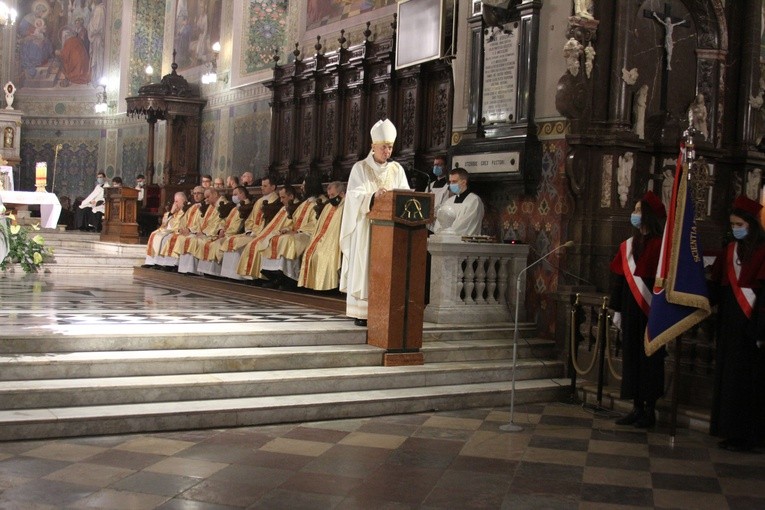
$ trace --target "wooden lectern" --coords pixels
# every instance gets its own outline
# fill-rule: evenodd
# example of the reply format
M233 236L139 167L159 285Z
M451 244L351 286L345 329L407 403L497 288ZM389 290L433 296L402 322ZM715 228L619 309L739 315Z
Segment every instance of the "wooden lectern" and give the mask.
M371 222L368 325L368 344L386 349L383 360L384 366L413 365L423 365L423 356L420 350L422 342L427 246L427 224L433 220L433 194L403 190L393 190L377 198L368 216Z
M101 241L131 244L139 244L137 217L137 200L139 191L129 187L110 187L104 189L105 209L102 231L100 237Z

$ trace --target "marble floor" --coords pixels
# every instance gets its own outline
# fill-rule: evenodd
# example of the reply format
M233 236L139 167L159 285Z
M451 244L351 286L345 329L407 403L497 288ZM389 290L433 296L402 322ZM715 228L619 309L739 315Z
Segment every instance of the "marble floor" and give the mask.
M522 432L504 432L499 427L509 421L508 409L478 409L233 429L0 443L0 508L37 509L69 508L128 509L191 509L202 510L246 508L281 509L499 509L614 508L765 509L765 455L734 453L715 448L716 440L698 432L680 431L671 447L665 429L648 432L614 425L611 417L599 417L576 405L550 403L516 407L514 422L523 426Z
M716 447L716 439L700 432L680 430L672 446L665 428L649 431L613 425L614 416L596 414L576 404L554 403L515 406L515 422L524 428L518 433L499 429L511 419L507 408L490 408L254 427L0 443L0 508L35 509L70 508L126 509L187 509L206 510L236 508L293 509L522 508L653 508L726 509L765 508L765 454L724 452ZM310 325L354 328L342 315L275 302L244 301L205 292L203 278L197 293L135 282L129 278L57 277L0 276L2 336L134 330L143 324L162 331L211 323L218 330L289 327L291 320Z

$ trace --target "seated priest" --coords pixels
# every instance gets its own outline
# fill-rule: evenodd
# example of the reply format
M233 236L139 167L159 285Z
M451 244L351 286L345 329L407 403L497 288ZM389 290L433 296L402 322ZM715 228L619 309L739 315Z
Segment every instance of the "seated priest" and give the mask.
M106 174L102 171L98 171L95 187L87 197L83 199L76 212L75 219L75 228L84 231L95 231L100 230L101 222L105 210L104 201L104 187L106 184Z
M343 199L345 195L345 184L336 181L329 184L327 188L328 201L318 206L320 210L315 231L303 255L298 282L298 286L316 290L329 290L336 289L339 285L339 273L341 262L341 256L339 239L343 210Z
M237 269L243 248L256 236L260 233L265 226L275 215L281 206L276 188L276 179L270 176L266 176L261 181L261 191L262 195L254 204L244 223L244 233L229 236L225 243L221 246L222 257L221 276L239 280L243 278L237 274Z
M170 211L166 212L159 228L151 233L147 245L147 253L144 266L154 266L158 264L158 258L161 252L162 246L167 243L172 234L177 233L184 223L183 221L186 211L187 198L184 192L180 191L175 193L173 202Z
M216 236L221 222L219 208L218 210L219 201L223 199L215 188L210 187L204 189L204 196L205 202L200 211L202 215L197 231L193 232L186 236L181 236L175 246L174 250L174 254L178 256L178 273L190 273L197 274L197 260L194 256L195 251L198 243L203 243L210 238Z
M469 176L467 171L461 168L454 168L449 173L449 185L450 191L453 195L443 202L440 209L450 207L454 209L455 217L451 227L455 235L464 236L480 235L484 213L483 201L468 188ZM436 219L433 230L436 235L448 227L443 225Z
M204 204L204 189L200 186L196 186L192 191L192 199L193 203L186 211L181 221L178 231L170 235L168 240L162 244L159 255L156 259L156 263L167 268L173 268L178 266L179 257L175 252L175 248L179 241L184 241L186 236L198 231L202 218L202 207Z
M295 215L300 203L297 198L297 193L294 187L289 184L279 190L279 198L282 206L274 218L243 248L237 269L237 273L244 278L255 279L265 279L260 271L261 267L261 257L269 245L272 238L280 234L290 231L294 225Z
M228 212L219 229L216 237L205 242L200 252L195 254L199 261L197 268L200 273L219 276L221 272L221 264L223 255L221 249L230 237L242 233L244 222L252 208L251 196L245 187L239 186L232 191L232 201L218 207L221 213Z
M266 276L273 286L281 286L291 290L296 287L300 269L300 260L316 228L318 216L316 209L317 204L326 202L327 198L323 193L322 185L318 176L314 174L307 176L303 184L305 198L300 204L292 215L293 223L289 229L283 228L279 234L271 238L269 246L263 254L261 260L261 274Z

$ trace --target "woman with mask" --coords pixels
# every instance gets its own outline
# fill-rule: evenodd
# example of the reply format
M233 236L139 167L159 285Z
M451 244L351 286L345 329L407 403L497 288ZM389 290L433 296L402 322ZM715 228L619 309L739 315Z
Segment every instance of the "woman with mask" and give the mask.
M638 428L651 428L656 423L655 402L664 394L664 359L667 353L663 347L650 357L645 354L644 337L652 295L652 290L660 254L666 211L660 199L650 190L636 204L630 218L634 234L621 244L617 253L610 266L610 270L615 276L609 303L614 312L614 325L622 331L623 375L621 386L621 399L633 400L633 407L630 413L615 422L620 425L633 425Z
M735 201L729 218L732 240L717 258L712 268L713 296L718 298L718 325L715 368L715 384L711 417L711 433L724 439L718 443L720 448L735 451L747 451L762 443L765 433L765 395L765 312L762 308L765 304L765 234L759 220L762 205L741 195Z

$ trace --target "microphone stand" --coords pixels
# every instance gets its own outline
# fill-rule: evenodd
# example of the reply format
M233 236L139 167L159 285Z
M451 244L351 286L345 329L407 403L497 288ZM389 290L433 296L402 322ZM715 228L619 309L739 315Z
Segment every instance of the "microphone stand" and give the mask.
M426 178L426 182L427 184L425 189L429 194L431 191L431 184L430 175L427 173L423 171L418 169L413 165L409 168L414 172L424 176Z
M513 345L512 368L511 398L510 409L510 418L509 423L499 427L499 429L508 432L519 432L523 430L523 427L518 425L513 422L514 416L514 399L516 391L517 346L518 334L519 306L521 291L521 277L530 269L553 253L563 248L570 247L574 245L573 241L569 241L548 252L521 270L516 279L516 293L514 322Z

